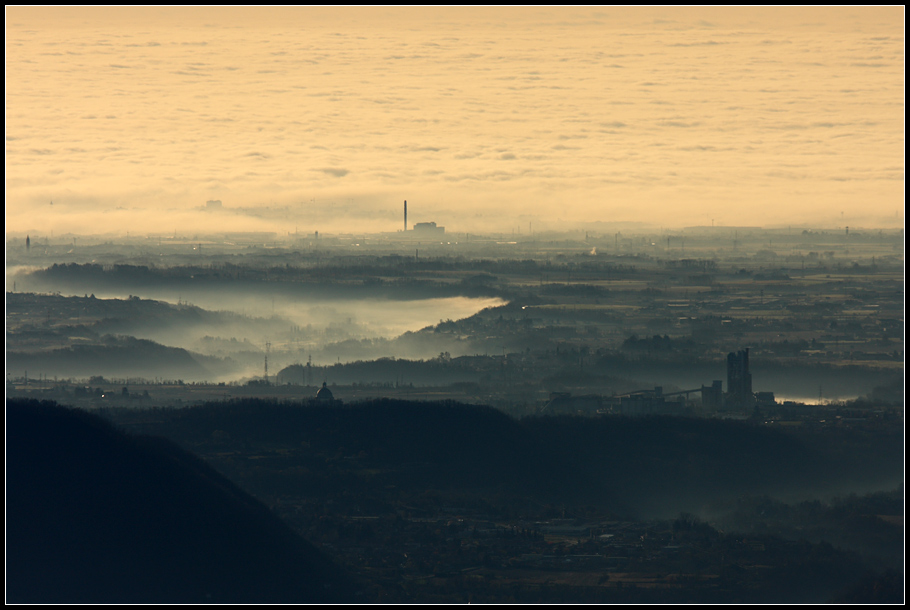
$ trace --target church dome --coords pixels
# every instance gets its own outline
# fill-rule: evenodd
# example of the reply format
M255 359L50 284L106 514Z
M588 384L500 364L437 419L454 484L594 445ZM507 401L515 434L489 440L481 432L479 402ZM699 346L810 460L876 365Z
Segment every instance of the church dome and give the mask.
M327 387L326 381L324 382L322 388L317 391L316 398L317 401L330 402L335 400L332 393Z

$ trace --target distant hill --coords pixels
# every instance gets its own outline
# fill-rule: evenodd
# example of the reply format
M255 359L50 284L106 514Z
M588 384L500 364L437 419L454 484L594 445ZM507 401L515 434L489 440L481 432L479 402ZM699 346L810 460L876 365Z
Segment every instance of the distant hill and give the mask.
M69 377L88 377L94 375L101 375L109 377L155 377L192 380L209 378L214 375L197 361L191 353L181 348L168 347L152 341L128 337L107 335L97 343L86 345L78 344L63 348L40 352L7 351L6 370L15 375L25 371Z
M316 603L354 600L352 583L327 557L292 531L266 508L200 460L164 439L126 435L93 414L45 402L7 400L6 500L7 515L6 582L8 603Z

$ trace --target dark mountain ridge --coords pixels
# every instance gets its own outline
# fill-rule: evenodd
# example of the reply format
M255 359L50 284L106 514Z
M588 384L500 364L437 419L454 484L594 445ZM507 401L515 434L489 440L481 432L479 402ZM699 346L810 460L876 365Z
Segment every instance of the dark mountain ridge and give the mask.
M241 399L186 408L154 411L118 410L110 414L114 420L175 441L196 453L211 456L213 465L242 479L246 467L236 460L218 457L222 451L273 453L274 464L259 461L261 468L268 468L277 488L294 489L303 475L343 490L352 485L369 496L382 497L390 484L408 495L428 490L486 490L547 503L569 505L596 504L604 510L629 517L672 517L680 511L697 511L706 503L745 494L771 493L796 498L838 493L857 481L890 489L902 476L902 438L855 438L850 445L863 444L863 451L839 452L827 446L824 436L798 435L745 422L674 417L546 417L515 420L489 407L443 402L412 402L382 398L343 406L318 406L310 402L280 403L274 400Z
M7 601L18 603L173 603L334 602L354 599L351 581L326 556L298 536L265 507L199 459L164 439L127 435L95 415L45 402L12 400L7 402Z

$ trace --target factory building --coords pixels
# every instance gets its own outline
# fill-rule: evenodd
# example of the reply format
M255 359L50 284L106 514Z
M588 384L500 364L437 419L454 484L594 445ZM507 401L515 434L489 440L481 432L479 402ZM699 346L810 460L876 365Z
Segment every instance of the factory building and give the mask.
M727 392L725 398L725 402L728 406L736 408L747 408L754 405L754 396L752 388L752 377L749 371L749 348L735 352L730 352L727 357Z
M724 395L722 389L722 380L714 380L711 386L706 386L702 385L701 389L702 403L705 408L716 410L722 409L724 405Z
M415 236L424 236L432 237L443 236L445 232L445 227L438 227L435 222L423 222L414 224L414 229Z
M413 225L412 234L413 237L423 237L436 238L445 235L445 227L437 226L435 222L421 222ZM407 202L405 199L403 207L404 232L409 232L408 227L408 209Z

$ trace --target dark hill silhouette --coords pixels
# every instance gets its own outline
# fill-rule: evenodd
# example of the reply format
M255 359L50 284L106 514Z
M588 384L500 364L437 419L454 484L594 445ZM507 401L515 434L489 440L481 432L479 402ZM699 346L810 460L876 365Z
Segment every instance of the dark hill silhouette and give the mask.
M298 536L265 507L196 458L165 439L127 435L93 414L45 402L7 400L7 602L21 603L251 603L255 602L296 603L336 602L354 599L352 582L322 553Z
M386 263L378 267L370 265L360 269L327 267L308 270L282 265L261 269L233 266L216 269L206 266L190 265L164 268L128 265L117 265L107 268L99 264L55 264L45 269L37 270L29 274L28 283L41 290L54 286L56 290L63 288L77 293L109 291L125 293L166 288L171 289L178 288L190 295L195 291L229 291L234 294L245 291L262 291L267 283L269 291L289 296L305 295L309 299L361 298L367 296L404 300L458 296L476 297L509 296L506 291L488 284L455 283L418 279L394 272ZM339 271L360 281L355 282L337 282ZM423 262L423 268L440 270L452 266L444 264L433 266ZM403 275L377 283L376 276Z
M260 399L241 399L226 403L217 402L181 409L155 410L154 423L141 425L146 432L167 437L186 447L204 451L212 442L212 430L219 430L245 447L269 447L275 444L298 447L304 442L309 446L308 453L332 456L359 456L356 461L341 460L355 470L361 466L382 469L385 475L367 480L346 480L347 466L339 471L321 461L307 466L326 475L324 482L339 491L350 485L396 485L411 489L468 489L493 488L506 492L558 498L572 493L567 483L575 477L561 456L537 451L519 422L492 408L443 402L414 402L380 399L348 407L301 406ZM117 411L114 418L128 424L132 418L149 419L140 415L144 411ZM260 489L259 481L244 481L243 488ZM540 476L554 469L564 473L560 477Z
M847 455L789 433L742 422L671 417L550 417L515 420L491 408L453 403L410 402L383 398L334 408L250 398L173 410L139 411L132 409L114 412L114 418L211 456L216 464L252 493L290 493L304 481L323 492L355 489L381 497L389 484L408 494L432 489L494 491L547 503L592 504L628 517L671 517L682 511L699 510L705 503L746 494L786 493L795 497L839 492L850 480L890 486L892 478L901 476L901 439L883 438ZM233 450L245 452L268 451L277 446L290 448L288 455L256 463L271 473L267 484L230 460L221 460L212 453ZM220 430L229 441L213 441L212 430ZM381 471L382 475L361 476L365 468Z
M204 379L211 376L210 372L204 367L186 350L162 345L152 341L123 336L113 336L107 335L98 343L87 345L78 345L36 353L9 351L7 355L7 371L29 370L49 372L54 375L78 377L101 375L116 377L134 376L191 379Z

